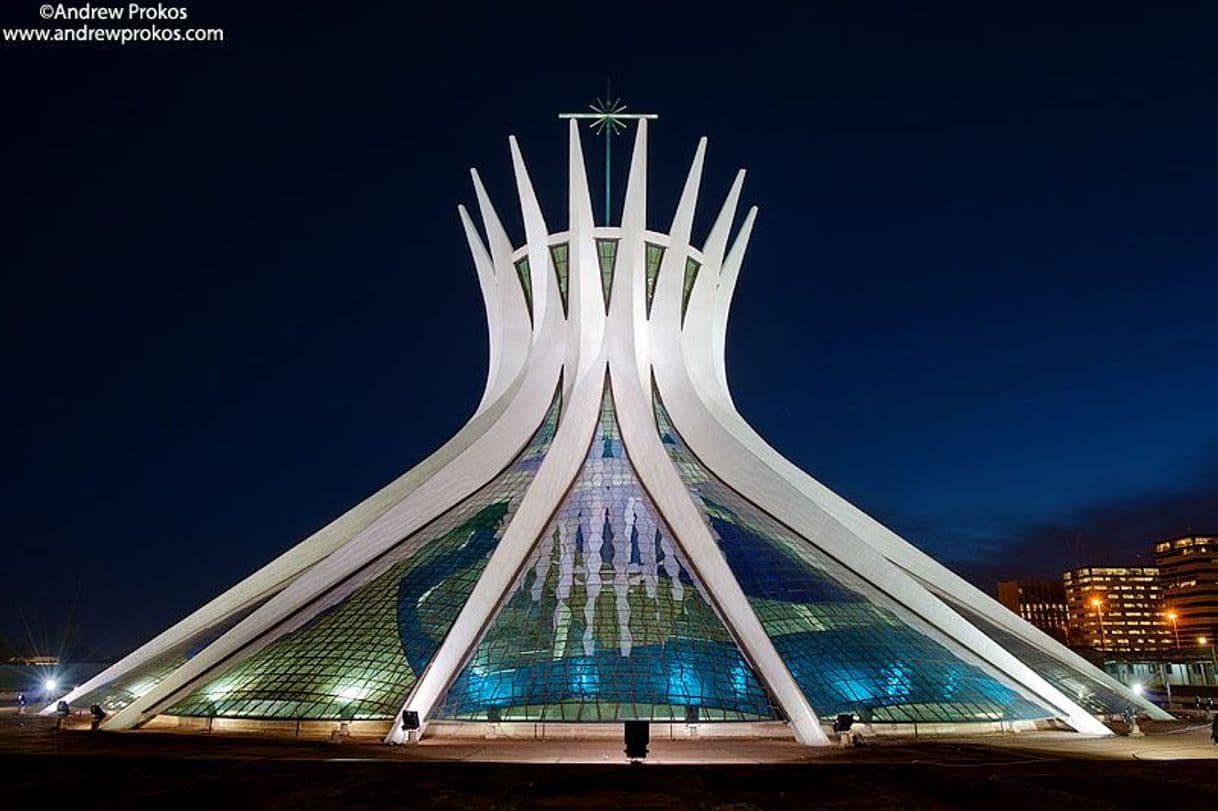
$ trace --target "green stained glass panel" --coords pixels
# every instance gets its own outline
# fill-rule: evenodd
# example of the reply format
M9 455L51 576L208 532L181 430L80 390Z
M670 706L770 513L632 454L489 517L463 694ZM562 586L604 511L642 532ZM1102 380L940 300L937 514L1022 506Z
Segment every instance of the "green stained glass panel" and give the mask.
M615 239L597 239L596 241L606 313L608 313L619 241Z
M569 261L569 248L568 243L560 243L550 248L551 259L554 267L563 308L564 318L568 313Z
M657 278L665 251L664 247L647 242L645 258L646 298L646 310L648 318L650 315Z
M530 270L530 266L528 257L524 257L515 263L515 267L522 289L525 299L530 321L533 319L533 297Z
M169 648L145 663L75 699L75 705L85 708L97 703L108 713L115 713L125 708L158 685L181 666L187 662L243 619L265 600L260 600L223 620L195 633L176 645Z
M169 715L293 719L391 719L444 638L475 585L545 455L557 425L559 405L557 392L546 418L522 454L494 480L465 501L408 538L322 599L295 627L281 628L279 638L217 676L167 710Z
M683 285L681 317L683 322L690 298L701 264L692 258L687 258L684 276Z

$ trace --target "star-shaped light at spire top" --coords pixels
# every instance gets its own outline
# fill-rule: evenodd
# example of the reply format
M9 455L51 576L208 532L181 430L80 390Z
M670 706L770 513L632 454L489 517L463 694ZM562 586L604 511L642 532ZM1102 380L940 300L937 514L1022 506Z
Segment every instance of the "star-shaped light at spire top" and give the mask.
M589 105L589 109L596 113L597 117L592 119L590 123L591 128L598 134L605 133L607 129L609 134L618 134L626 130L626 125L621 116L627 111L627 105L621 102L620 98L611 100L607 98L603 100L598 98L595 103Z
M658 116L654 114L627 113L627 107L620 99L612 96L610 87L608 87L605 99L597 98L596 102L588 106L591 112L577 113L563 113L558 116L564 119L577 119L588 120L593 131L605 137L605 170L604 193L605 224L609 226L611 218L611 176L612 136L622 133L627 127L626 120L654 119Z

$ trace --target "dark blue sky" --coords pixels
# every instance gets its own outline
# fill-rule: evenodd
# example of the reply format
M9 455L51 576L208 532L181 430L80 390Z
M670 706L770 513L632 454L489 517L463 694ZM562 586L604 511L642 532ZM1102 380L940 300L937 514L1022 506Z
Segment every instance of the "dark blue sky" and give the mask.
M988 588L996 574L1051 573L1080 562L1144 562L1155 535L1218 527L1218 14L1206 5L823 3L798 11L751 2L730 15L701 5L648 4L644 23L627 4L595 4L555 14L504 4L421 9L397 2L251 4L191 2L192 20L227 30L223 47L3 46L3 211L4 549L0 634L56 640L69 616L97 648L119 649L159 630L424 457L461 425L477 401L486 363L482 305L453 207L472 200L466 169L476 164L516 230L506 134L518 135L552 222L565 218L565 131L554 116L602 93L607 72L632 107L661 113L652 135L652 227L665 228L697 136L710 137L701 233L739 166L749 168L744 201L762 208L738 294L729 344L729 375L741 410L771 442L804 468ZM0 12L0 26L33 24L16 4Z

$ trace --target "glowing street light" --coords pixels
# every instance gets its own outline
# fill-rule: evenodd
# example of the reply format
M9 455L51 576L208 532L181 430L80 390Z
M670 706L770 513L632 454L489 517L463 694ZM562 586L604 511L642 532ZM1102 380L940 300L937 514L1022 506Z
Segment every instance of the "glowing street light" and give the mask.
M1166 619L1171 623L1174 631L1176 648L1178 649L1181 647L1180 643L1178 625L1179 613L1174 610L1168 610L1165 614Z
M1135 694L1140 696L1144 694L1145 689L1143 683L1134 683L1131 687L1131 689Z
M46 693L50 693L54 692L57 688L57 681L52 678L45 680L43 687Z
M1181 648L1178 625L1179 613L1174 609L1169 609L1163 613L1165 617L1172 625L1175 639L1175 647L1178 652ZM1161 663L1162 675L1165 688L1167 692L1167 707L1170 712L1172 705L1171 680L1171 665L1167 663Z

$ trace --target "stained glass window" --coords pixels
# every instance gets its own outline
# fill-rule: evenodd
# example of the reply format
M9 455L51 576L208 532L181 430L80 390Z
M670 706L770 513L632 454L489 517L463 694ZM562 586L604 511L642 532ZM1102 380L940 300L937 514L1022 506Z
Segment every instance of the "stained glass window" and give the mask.
M551 259L554 267L563 308L564 318L568 314L569 256L568 243L560 243L550 247Z
M1076 670L988 620L968 607L954 600L944 597L953 609L963 615L967 620L1068 697L1095 714L1119 714L1128 709L1139 709L1132 701L1099 681Z
M293 719L386 719L394 716L454 622L511 519L548 448L557 425L559 406L557 393L547 416L523 453L494 480L465 501L413 535L331 593L302 624L206 684L166 711L169 715Z
M690 298L701 264L692 258L687 258L684 275L683 286L681 316L683 322Z
M663 442L705 518L728 563L783 660L816 712L824 718L848 711L869 722L958 722L1050 718L1057 715L1007 684L972 655L939 636L935 630L874 587L727 487L699 462L677 434L656 395L656 418Z
M529 260L527 256L519 260L514 265L520 282L525 299L530 321L533 320L532 291Z
M646 294L646 312L649 319L658 274L665 251L664 247L650 243L646 243L645 264Z
M632 720L673 721L738 721L777 718L776 710L726 628L676 540L638 480L623 446L607 386L600 419L582 470L543 533L472 656L440 704L436 717L452 719L590 722Z
M608 313L618 245L618 239L596 239L606 313Z
M147 693L258 607L265 600L260 600L210 626L199 631L145 663L99 686L75 700L76 706L87 707L97 703L108 713L114 713L123 709Z

